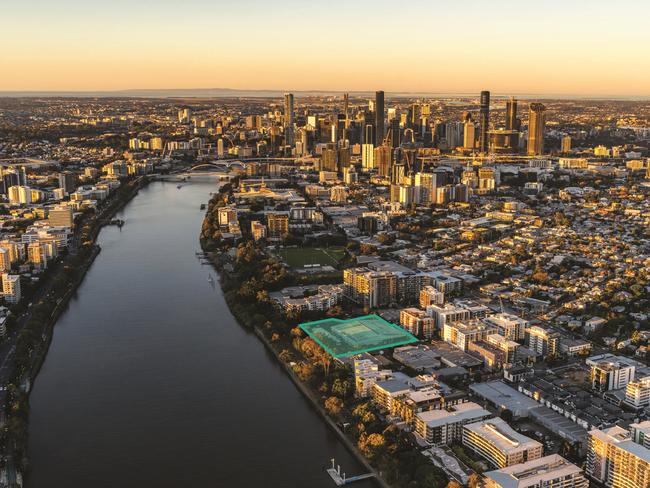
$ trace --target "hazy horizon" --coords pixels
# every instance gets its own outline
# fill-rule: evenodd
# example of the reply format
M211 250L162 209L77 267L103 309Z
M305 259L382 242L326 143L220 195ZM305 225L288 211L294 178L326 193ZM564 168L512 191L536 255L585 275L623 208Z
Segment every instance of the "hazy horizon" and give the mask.
M650 37L644 21L650 17L650 3L637 0L585 0L563 1L497 0L489 3L473 0L458 3L416 0L401 4L386 0L333 1L318 4L296 0L226 2L222 0L151 1L103 0L29 0L11 3L4 8L5 28L0 32L2 72L1 91L74 91L155 90L219 86L234 86L246 90L309 91L360 91L381 89L389 93L473 93L485 89L504 94L545 94L601 98L650 97L650 59L646 52Z
M87 97L108 98L112 97L121 98L178 98L185 99L194 98L198 99L209 98L238 98L242 97L259 98L277 98L288 92L293 93L296 97L323 96L341 96L345 93L358 97L372 96L376 90L333 90L321 89L307 90L285 89L249 89L221 87L223 88L135 88L108 90L0 90L0 97L4 98L21 97ZM650 95L628 95L598 94L590 95L567 93L502 93L491 91L492 98L505 98L513 96L519 99L597 100L630 101L639 101L650 100ZM434 91L385 91L387 98L479 98L481 89L472 92Z

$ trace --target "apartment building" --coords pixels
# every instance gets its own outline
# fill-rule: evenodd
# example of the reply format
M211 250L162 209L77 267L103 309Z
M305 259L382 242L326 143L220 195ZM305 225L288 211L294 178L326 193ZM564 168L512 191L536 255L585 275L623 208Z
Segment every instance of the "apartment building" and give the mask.
M446 324L462 321L470 320L470 311L461 307L456 306L452 304L446 304L444 305L431 305L426 308L427 314L433 318L435 323L436 329L443 331Z
M624 403L633 408L638 409L645 407L650 406L650 375L637 380L629 382L626 387L625 398Z
M529 322L514 315L506 313L498 313L485 318L486 322L494 326L499 334L510 340L516 341L523 340L525 337L526 328L529 324Z
M437 446L448 444L462 440L462 429L464 425L480 421L492 417L491 413L475 403L471 402L464 402L447 409L431 410L417 413L415 417L415 431L418 436L429 444Z
M595 429L589 432L589 441L587 458L586 473L593 479L609 488L638 488L650 486L650 450L642 445L635 442L629 431L619 426L615 426L605 430Z
M397 299L397 278L393 273L384 271L370 271L365 268L344 269L343 279L345 296L360 305L371 308L386 307L396 303Z
M588 488L589 483L582 469L557 454L552 454L541 458L523 463L484 473L485 481L485 488Z
M530 349L539 355L545 357L551 355L555 355L558 353L559 341L560 337L559 333L539 326L530 326L525 329L525 345Z
M5 273L2 276L2 282L3 292L4 298L6 302L14 304L19 302L21 298L21 290L20 275L12 275Z
M400 310L400 324L405 330L418 337L429 339L433 337L435 330L435 323L433 318L429 316L422 310L415 308L408 308Z
M419 303L421 308L424 309L431 305L440 305L444 304L445 298L445 294L434 287L435 286L427 285L422 288L419 297Z
M470 449L485 459L492 465L499 469L537 459L543 456L543 448L542 444L515 431L503 419L495 418L489 420L468 424L463 427L463 444Z
M485 340L488 335L495 333L495 329L487 325L480 321L472 321L468 322L460 322L446 323L443 328L443 339L466 352L470 343Z

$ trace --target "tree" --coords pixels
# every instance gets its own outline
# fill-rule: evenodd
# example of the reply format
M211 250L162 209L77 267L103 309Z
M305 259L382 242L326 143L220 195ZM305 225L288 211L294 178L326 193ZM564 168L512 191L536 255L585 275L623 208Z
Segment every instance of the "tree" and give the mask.
M343 407L343 401L337 397L331 396L325 400L324 405L329 414L333 416L337 416L341 411Z
M350 386L349 382L341 379L337 379L333 382L332 389L332 393L343 399L347 397L350 390Z
M468 479L467 484L468 488L478 488L479 486L479 478L477 474L475 473L471 473L468 477Z

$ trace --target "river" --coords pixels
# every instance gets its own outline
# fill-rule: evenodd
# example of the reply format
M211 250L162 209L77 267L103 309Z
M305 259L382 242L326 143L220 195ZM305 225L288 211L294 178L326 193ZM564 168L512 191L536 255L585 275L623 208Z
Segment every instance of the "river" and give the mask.
M204 212L198 209L216 189L215 183L194 182L177 189L175 183L154 182L142 190L117 217L126 220L124 228L105 227L97 240L102 250L69 305L56 324L52 343L31 395L29 450L31 465L28 488L261 487L334 487L333 483L322 468L334 456L350 475L364 472L359 462L348 452L299 392L256 336L239 326L228 310L218 285L211 285L207 279L212 270L197 259L198 236ZM353 485L359 488L375 486L367 481Z

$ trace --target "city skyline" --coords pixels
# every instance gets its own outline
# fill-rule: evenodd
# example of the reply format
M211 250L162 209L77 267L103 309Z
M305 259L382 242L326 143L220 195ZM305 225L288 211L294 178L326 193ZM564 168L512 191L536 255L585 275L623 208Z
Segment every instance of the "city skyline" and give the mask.
M486 86L494 93L597 97L650 97L650 63L642 50L649 37L641 24L650 12L650 6L634 0L627 0L614 5L605 1L561 3L553 0L532 15L528 5L502 0L488 8L473 0L457 5L414 1L405 9L396 9L393 3L360 1L351 6L338 2L307 7L293 0L287 0L270 5L254 0L234 4L189 0L182 9L170 1L130 4L123 1L82 3L77 0L65 0L55 6L39 0L6 8L7 27L0 35L3 45L8 46L0 56L7 75L0 80L1 91L87 91L187 89L218 86L244 90L313 91L366 91L446 93L473 93ZM623 10L631 13L623 23L611 23ZM29 19L29 35L25 36L25 19Z

